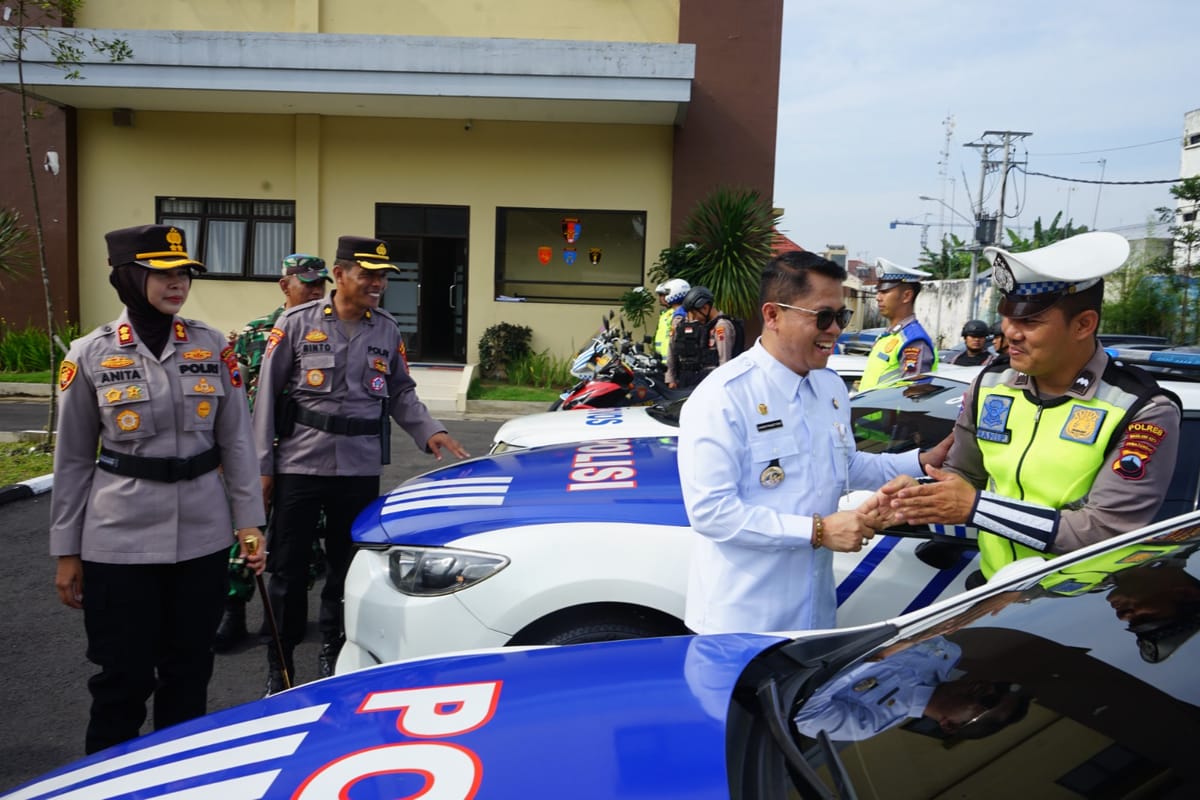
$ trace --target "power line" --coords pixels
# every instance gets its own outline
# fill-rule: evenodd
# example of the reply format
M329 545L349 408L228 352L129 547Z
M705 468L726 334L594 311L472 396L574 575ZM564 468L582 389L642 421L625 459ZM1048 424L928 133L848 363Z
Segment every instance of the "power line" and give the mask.
M1170 142L1177 142L1179 139L1178 135L1173 137L1145 143L1101 149L1084 151L1057 153L1035 153L1031 154L1039 157L1068 156L1083 155L1101 153L1131 149Z
M1025 170L1018 165L1010 167L1030 176L1044 177L1062 181L1098 185L1138 185L1171 184L1181 183L1184 179L1180 178L1157 180L1125 181L1078 179Z

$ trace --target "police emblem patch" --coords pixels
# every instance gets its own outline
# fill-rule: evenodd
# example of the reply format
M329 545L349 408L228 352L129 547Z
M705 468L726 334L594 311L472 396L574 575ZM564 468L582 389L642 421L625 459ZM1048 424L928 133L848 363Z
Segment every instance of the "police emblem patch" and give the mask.
M1139 480L1145 476L1146 466L1166 434L1164 429L1151 423L1135 422L1128 427L1117 458L1112 465L1112 470L1125 480Z
M1001 254L996 253L993 262L993 282L1002 292L1007 293L1012 292L1016 285L1015 277L1009 265Z
M278 344L284 339L285 335L284 331L277 327L272 327L268 335L266 348L264 353L264 357L269 356Z
M137 385L131 385L126 388L125 393L126 398L132 400L137 400L142 398L144 391L142 387Z
M106 401L111 404L120 400L123 396L122 391L114 388L105 392L104 396Z
M1076 405L1072 407L1070 414L1060 433L1060 438L1070 441L1074 441L1086 444L1093 444L1096 440L1101 425L1107 414L1107 410L1091 408Z
M1013 397L998 395L990 395L982 403L981 416L976 429L976 437L982 440L1005 444L1009 443L1011 439L1011 432L1007 427L1007 421L1011 412Z
M305 334L304 339L310 342L325 342L328 338L327 334L318 329L314 329Z
M211 403L207 401L201 401L197 406L197 414L201 419L205 419L210 415L212 408Z
M884 339L881 344L882 352L890 354L900 343L899 337L891 336Z
M125 356L117 355L105 358L100 363L100 367L108 369L118 369L130 366L135 363L134 359Z
M325 373L319 369L309 369L305 376L306 383L310 386L315 387L319 387L325 383Z
M213 354L211 351L197 348L183 353L182 357L187 360L203 360L211 358Z
M202 394L210 394L215 393L216 389L212 384L209 384L205 378L200 378L197 384L193 386L193 391Z
M386 382L382 375L374 376L370 382L371 388L374 392L382 392L386 386Z
M60 365L59 374L59 390L64 391L72 384L78 372L76 364L68 360L63 360Z
M757 407L758 412L762 415L766 415L768 413L768 409L767 405L763 403L759 403Z
M140 416L137 412L130 410L124 410L117 415L115 420L118 427L121 431L129 432L137 430L140 426Z

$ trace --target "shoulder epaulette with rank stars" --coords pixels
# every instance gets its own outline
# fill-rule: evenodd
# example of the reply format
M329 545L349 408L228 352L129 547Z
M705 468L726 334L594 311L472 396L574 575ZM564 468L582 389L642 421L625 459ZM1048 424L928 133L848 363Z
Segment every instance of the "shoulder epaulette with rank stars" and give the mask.
M187 328L182 320L176 320L173 325L174 340L178 342L188 342L189 340Z
M136 342L132 326L128 323L121 323L116 329L118 345L122 347L127 347L134 346Z

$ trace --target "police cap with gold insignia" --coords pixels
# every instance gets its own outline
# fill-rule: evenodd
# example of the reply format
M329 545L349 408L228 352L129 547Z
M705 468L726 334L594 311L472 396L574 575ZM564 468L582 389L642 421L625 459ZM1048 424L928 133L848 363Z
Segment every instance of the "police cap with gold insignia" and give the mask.
M907 283L912 284L920 283L923 279L932 276L929 272L914 268L899 265L882 258L876 258L877 291L887 291L896 286Z
M1086 232L1028 252L1013 253L994 246L984 247L984 254L991 264L993 282L1002 295L998 310L1002 316L1018 319L1035 315L1051 307L1064 298L1094 286L1106 275L1119 268L1127 258L1131 248L1123 236L1109 232Z
M108 251L109 266L115 267L127 264L136 264L150 269L165 270L188 266L193 272L206 272L204 265L189 256L183 230L174 226L153 224L114 230L105 235Z
M387 244L381 240L367 237L349 236L341 236L338 240L336 256L338 260L352 261L369 270L385 269L400 270L390 262Z
M295 253L285 257L283 261L282 273L283 277L295 276L304 283L311 283L323 280L331 282L333 280L329 275L324 259L313 255Z

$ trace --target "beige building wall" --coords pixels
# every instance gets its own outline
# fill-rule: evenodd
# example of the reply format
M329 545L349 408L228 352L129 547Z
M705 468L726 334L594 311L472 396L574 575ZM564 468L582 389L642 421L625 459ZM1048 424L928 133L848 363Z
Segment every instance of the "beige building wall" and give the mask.
M78 27L226 31L266 31L312 33L415 35L458 37L521 38L674 43L678 38L680 0L523 0L404 0L254 0L210 0L204 3L181 3L158 0L89 0L76 18Z
M103 234L108 230L153 221L159 195L296 200L296 249L332 259L339 234L374 235L375 203L444 204L470 207L467 360L477 359L476 345L485 328L502 321L531 326L536 332L533 348L564 357L591 337L607 305L500 303L494 301L495 208L503 206L646 210L646 268L669 242L672 128L664 126L545 124L478 121L466 132L460 120L404 120L268 115L211 115L138 112L133 127L114 127L106 112L79 112L79 224L82 322L85 330L115 317L121 307L108 282ZM229 331L274 308L281 294L272 282L206 279L195 282L184 314Z

